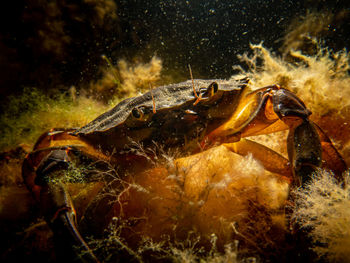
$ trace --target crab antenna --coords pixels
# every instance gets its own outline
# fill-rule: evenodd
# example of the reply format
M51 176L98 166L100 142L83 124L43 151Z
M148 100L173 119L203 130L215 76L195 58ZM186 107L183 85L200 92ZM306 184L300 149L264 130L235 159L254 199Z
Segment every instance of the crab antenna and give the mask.
M153 111L154 115L156 112L156 108L155 101L152 91L152 87L151 83L149 83L151 97L152 97L153 107Z
M192 82L193 91L195 95L195 96L197 99L197 101L199 97L198 96L195 89L194 82L194 81L191 68L190 64L188 64L188 68L189 68L190 75Z
M201 99L202 98L202 94L200 93L199 97L198 94L196 92L194 84L194 81L191 68L190 64L188 65L189 69L192 82L193 91L195 95L196 100L193 104L193 105L197 105Z

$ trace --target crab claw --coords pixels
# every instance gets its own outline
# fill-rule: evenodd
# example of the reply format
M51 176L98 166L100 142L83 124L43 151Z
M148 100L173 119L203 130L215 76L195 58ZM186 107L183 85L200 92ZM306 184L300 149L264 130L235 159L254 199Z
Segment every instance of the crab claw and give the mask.
M342 181L342 174L347 168L344 161L325 133L315 124L308 119L311 113L300 98L293 93L276 85L271 85L242 95L238 103L234 105L233 114L219 126L209 132L204 138L200 145L202 150L208 148L216 144L231 143L229 149L239 154L244 154L250 152L269 168L270 156L275 156L271 159L277 160L281 167L280 172L288 177L288 173L284 169L287 165L284 159L260 147L254 146L252 143L242 139L253 135L266 134L273 132L284 130L289 130L287 145L288 154L292 177L290 179L296 181L296 184L303 185L309 180L312 174L320 167L331 170L335 175L338 181Z
M302 185L309 180L310 176L316 169L316 168L321 166L322 160L322 149L319 136L315 128L310 122L308 118L311 113L306 107L304 103L293 93L284 89L277 89L272 92L272 99L273 109L281 121L282 120L289 128L287 143L288 156L291 163L293 174L297 184Z
M56 183L43 188L41 196L42 204L46 210L45 213L46 220L55 234L54 236L56 245L59 250L57 254L58 258L64 260L68 258L74 258L74 262L99 262L98 260L84 240L79 233L76 224L76 215L70 196L61 183ZM73 255L66 255L70 253Z
M311 176L322 164L322 148L319 136L314 126L311 122L306 119L304 119L301 124L294 128L290 129L287 141L288 156L293 168L293 173L297 184L302 186L310 180Z
M289 126L291 126L290 120L294 120L307 119L311 115L311 111L307 109L303 101L297 97L294 93L282 88L277 88L272 91L271 94L272 99L273 109L277 116ZM292 118L289 120L290 116Z
M322 129L307 118L311 115L311 111L308 110L305 105L296 95L289 91L284 89L274 90L272 97L274 111L278 116L289 128L289 133L287 141L288 156L291 163L294 176L296 183L302 186L309 181L313 173L320 167L328 169L332 171L340 183L342 180L342 174L347 168L345 161L343 159Z
M61 180L65 170L69 167L70 160L67 147L63 147L58 149L50 149L34 152L26 158L23 167L23 173L30 171L30 164L40 162L36 170L32 170L35 174L35 179L29 176L24 176L27 185L32 191L40 207L42 213L46 221L54 233L54 240L58 250L56 254L60 262L68 259L66 258L74 258L74 262L99 262L94 254L79 233L77 226L75 209L69 194Z

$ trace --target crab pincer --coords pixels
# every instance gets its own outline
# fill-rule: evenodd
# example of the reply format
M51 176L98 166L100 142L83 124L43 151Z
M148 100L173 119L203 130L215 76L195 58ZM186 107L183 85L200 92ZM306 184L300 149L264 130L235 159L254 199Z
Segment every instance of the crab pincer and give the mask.
M46 221L54 233L54 241L55 245L58 250L56 255L58 260L65 260L68 256L75 262L99 262L85 241L81 236L77 227L76 214L71 197L64 184L60 181L71 162L69 155L70 146L50 146L49 144L52 140L52 133L48 132L45 136L41 136L36 146L41 145L42 148L35 149L28 155L24 161L22 169L23 176L28 188L32 191L33 196L40 208L40 210ZM60 135L64 134L63 131Z
M330 140L323 130L310 120L311 111L308 110L303 102L293 93L284 89L278 89L273 92L272 98L275 112L278 116L289 128L289 132L287 142L288 156L293 168L293 173L297 184L302 185L309 181L312 174L320 167L331 170L334 174L338 181L342 182L342 173L347 169L347 165Z
M276 172L287 177L297 185L302 185L308 181L312 175L317 169L322 167L331 170L340 182L342 174L347 168L343 159L322 129L312 122L309 118L311 111L307 109L302 100L293 93L276 85L271 85L259 89L249 93L243 94L231 117L229 119L206 136L204 140L204 148L208 145L213 145L224 142L230 142L223 144L230 150L239 154L244 155L250 152L256 158L263 163L264 167L272 172ZM243 138L254 135L265 134L289 129L289 133L287 141L288 160L268 148ZM275 164L271 168L271 163Z

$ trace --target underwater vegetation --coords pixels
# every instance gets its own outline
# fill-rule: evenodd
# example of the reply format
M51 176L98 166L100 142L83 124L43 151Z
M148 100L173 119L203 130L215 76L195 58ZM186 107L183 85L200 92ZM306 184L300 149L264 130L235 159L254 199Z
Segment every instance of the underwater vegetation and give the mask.
M349 174L345 173L345 182L341 186L327 171L319 170L305 188L292 189L293 205L288 201L289 185L278 177L266 171L261 163L250 154L244 157L233 154L222 147L216 147L187 159L178 158L177 152L163 152L160 148L151 169L132 175L120 176L118 168L107 162L100 166L96 164L80 164L70 167L61 183L66 184L74 201L78 215L78 220L87 233L86 241L102 262L133 261L186 262L291 262L301 254L305 253L304 259L314 262L350 262L350 229ZM8 96L8 103L2 105L0 120L0 195L1 261L12 262L23 259L21 254L42 262L57 262L53 234L43 219L31 196L24 186L21 171L22 160L30 150L40 134L54 127L64 128L81 127L125 98L136 96L152 88L179 79L175 69L164 69L163 57L155 55L147 61L140 59L129 60L97 53L91 59L100 61L93 70L99 78L92 78L80 85L60 88L59 84L56 91L46 92L36 88L27 88L19 95ZM325 13L310 13L303 19L292 24L283 41L281 53L275 53L264 43L250 44L250 50L239 55L240 65L232 65L236 73L231 78L249 77L252 90L268 85L277 84L296 93L312 112L311 118L328 134L348 165L350 164L350 55L347 49L334 51L317 38L328 30L324 29L330 24L341 21L341 15L346 16L346 12L336 15ZM58 59L70 57L63 52L73 42L72 36L64 34L60 14L56 10L76 9L63 1L60 9L54 1L43 8L53 11L42 26L39 39L32 38L34 44L39 42L48 53L53 53ZM91 24L108 27L108 19L118 20L114 1L82 1L92 9ZM108 200L118 216L100 213L111 219L102 235L95 234L93 229L99 220L90 216L99 200ZM253 140L287 156L285 144L287 132L280 132L275 134L254 136ZM91 173L98 178L106 175L112 180L95 182L86 179L85 175ZM78 10L73 21L86 21ZM293 238L293 228L301 232ZM140 155L144 154L142 145L138 145ZM124 186L121 191L115 184Z
M154 189L147 176L147 171L134 177L119 178L113 167L108 168L108 172L127 188L121 193L112 189L100 192L101 184L81 181L79 174L85 174L84 170L67 173L68 184L74 200L82 205L77 205L77 211L83 211L85 206L94 195L103 199L105 195L112 196L133 212L112 219L108 235L89 239L89 244L95 252L107 262L113 262L115 254L122 258L124 252L139 262L153 254L160 260L169 260L175 262L195 262L199 260L217 262L271 259L282 255L292 248L288 241L288 219L284 212L289 188L286 183L266 173L261 164L249 156L243 158L232 154L227 155L223 149L219 147L208 151L207 155L194 156L183 164L180 159L176 160L176 153L164 153L162 157L166 156L165 168L161 168L153 175L152 180L157 181L158 189ZM261 45L251 45L253 53L243 54L240 58L250 66L248 71L241 69L241 75L250 77L252 86L257 88L270 83L277 83L294 91L301 97L313 112L313 118L320 123L334 141L348 164L349 162L349 128L347 124L350 99L348 85L350 78L348 74L349 56L345 50L334 54L323 47L313 56L308 56L298 52L292 53L296 61L290 62L275 55ZM347 213L348 203L347 188L343 188L325 172L320 171L305 189L295 190L297 201L291 218L301 229L305 228L312 241L308 244L315 254L336 262L347 260L347 247L342 245L349 241L349 237L338 224L348 224ZM11 105L26 107L26 111L17 111L17 120L25 120L16 130L29 133L24 137L20 135L8 147L30 142L44 129L59 125L69 127L80 125L112 106L92 98L75 94L67 94L54 98L48 98L34 90L32 96L17 98L24 99ZM163 209L157 200L166 197L170 209L180 197L182 204L186 204L181 211L175 209L170 219L191 222L198 227L194 231L191 224L187 224L188 231L178 232L175 240L169 238L174 230L161 223L164 218L157 218ZM20 181L18 168L12 170L15 179L2 182L1 193L4 200L13 200L20 197L30 200L21 206L21 213L25 213L34 205L27 193L14 187ZM52 237L44 222L39 222L25 229L24 241L31 242L33 251L48 249L39 246L33 238L44 238L50 244ZM194 166L203 162L199 160L204 158L207 167L206 171L209 176L215 171L220 172L211 183L212 189L204 206L200 203L201 197L193 196L203 184L206 176L200 177L198 171L204 172L203 168ZM253 137L256 141L286 155L284 144L286 132L276 134ZM161 67L157 58L148 64L131 67L128 75L119 69L120 76L129 76L138 72L155 72L153 77L147 77L146 83L151 79L158 79ZM129 225L148 217L154 224L138 225L139 229L134 231L145 233L143 239L130 239ZM201 210L213 215L227 211L221 216L212 221L201 222ZM2 178L9 177L9 166L16 167L21 163L2 162ZM182 190L176 188L178 178L187 177L187 186ZM5 201L2 208L3 215L8 216L10 202ZM51 113L62 114L64 121L56 118L50 123ZM156 215L142 212L143 203ZM131 85L138 86L140 82L132 78ZM333 125L342 125L342 130L332 129ZM37 128L30 130L30 125L35 121ZM235 170L235 177L229 176L231 170ZM213 211L211 201L217 206ZM222 200L218 203L217 196L221 196ZM117 102L120 94L115 94ZM131 88L130 95L136 92ZM88 193L90 198L83 197ZM10 120L2 119L10 124ZM178 240L188 240L183 243ZM334 202L340 203L335 207ZM18 125L18 121L11 125ZM332 228L332 233L327 227Z
M70 128L71 127L79 127L85 124L110 108L123 98L137 95L140 92L151 89L149 85L160 79L160 74L162 67L160 58L155 57L148 63L140 63L135 66L131 66L124 60L120 60L118 66L112 67L106 65L103 69L103 74L101 79L90 84L89 89L82 91L78 94L76 88L72 87L66 92L55 92L50 96L35 88L26 88L23 92L22 96L13 96L9 98L9 103L3 105L3 113L0 117L1 128L0 129L2 136L0 143L0 148L2 152L21 144L32 144L39 135L44 131L56 127ZM116 81L116 71L119 75L118 79L119 85Z
M299 189L294 192L296 196L296 208L293 214L293 218L300 226L308 231L313 243L312 249L321 257L325 258L328 262L350 262L349 245L350 240L349 237L350 230L349 213L349 204L350 200L349 187L349 174L345 174L345 181L344 186L339 185L330 174L324 171L319 171L312 179L304 189Z

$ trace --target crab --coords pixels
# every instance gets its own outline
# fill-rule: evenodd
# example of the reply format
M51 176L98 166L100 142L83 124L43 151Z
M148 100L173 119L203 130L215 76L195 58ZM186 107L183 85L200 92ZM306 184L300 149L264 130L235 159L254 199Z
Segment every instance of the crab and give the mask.
M76 253L76 247L83 251L80 255L80 260L90 262L99 262L80 232L74 205L66 186L59 180L74 162L78 161L83 164L96 164L100 161L114 165L120 175L132 175L136 182L139 175L148 178L147 185L152 179L155 189L160 175L164 173L161 166L154 167L154 163L158 161L160 149L165 152L177 151L176 169L181 170L189 163L198 162L198 156L205 156L208 152L218 148L243 156L250 154L262 164L266 170L278 175L283 181L292 186L303 186L310 178L312 173L320 167L331 170L340 182L342 173L347 169L345 162L323 130L309 119L311 113L302 101L293 93L277 85L270 85L251 92L248 79L242 79L234 81L218 80L192 80L181 83L158 87L142 95L124 100L110 110L81 128L73 129L53 129L43 134L36 143L33 150L25 158L22 170L24 181L40 208L46 221L51 228L58 242L59 247L72 250L72 254ZM270 133L283 130L290 130L287 141L288 159L268 148L246 138L250 136ZM130 184L117 183L98 177L105 184L112 185L122 199ZM109 198L108 205L100 207L99 221L103 221L111 207ZM114 207L117 214L126 214L119 199ZM140 145L144 150L141 155L137 149ZM181 180L177 178L173 183Z

